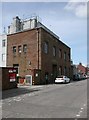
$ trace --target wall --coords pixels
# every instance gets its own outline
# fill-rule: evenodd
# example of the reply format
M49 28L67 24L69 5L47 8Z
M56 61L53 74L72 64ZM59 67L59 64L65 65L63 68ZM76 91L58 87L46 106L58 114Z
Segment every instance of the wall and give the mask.
M5 90L13 88L17 88L17 83L16 78L14 82L10 82L9 71L10 69L14 69L10 67L6 68L6 67L1 68L0 66L0 72L2 72L2 79L0 79L0 82L2 82L2 90ZM15 74L16 74L16 73L15 72Z
M78 71L78 73L85 74L86 74L86 67L84 66L80 63L77 67Z
M37 20L35 19L28 19L30 20L26 20L22 22L23 26L23 30L28 29L32 29L37 27Z
M9 26L8 27L8 34L12 34L15 33L28 29L32 29L37 27L37 18L28 19L22 20L18 18L20 17L17 16L15 17L14 17L11 25Z
M2 89L2 69L0 69L0 92ZM0 94L0 99L1 97L1 92Z
M60 75L59 67L61 66L62 68L62 73L60 73L64 75L64 67L68 68L67 69L67 73L65 74L69 77L71 77L71 61L70 63L71 57L71 52L69 47L60 41L52 35L43 29L41 30L41 34L42 44L41 42L42 46L42 48L41 52L42 50L42 55L41 55L42 57L41 56L42 61L42 68L41 66L42 70L42 79L46 78L45 77L45 73L48 73L49 75L48 74L49 78L49 83L52 82L50 83L54 82L55 77L58 75ZM45 41L48 42L48 46L49 50L48 49L48 54L45 54L44 51L44 43ZM56 48L56 55L54 58L53 53L53 46L57 47ZM62 58L59 57L59 51L57 50L61 49L62 51ZM54 65L54 66L55 67L55 64L57 68L56 68L54 68L55 70L57 73L53 73L53 64ZM66 60L64 60L64 52L66 52ZM70 59L69 61L68 54L70 54ZM55 74L57 75L53 77L52 75ZM45 80L44 81L45 83Z
M32 75L34 79L34 69L38 69L38 38L37 40L38 36L38 33L36 29L31 29L33 30L29 30L27 31L21 32L14 34L8 35L7 40L8 38L8 42L7 45L8 43L7 56L7 66L13 66L13 64L19 64L19 76L25 77L23 76L28 75ZM27 46L27 51L25 54L23 51L23 45L26 44ZM20 55L18 52L18 46L21 45L22 49L22 51ZM14 57L13 50L13 46L16 46L16 54ZM42 66L39 66L39 70L40 68Z
M41 84L46 84L45 79L45 73L48 73L49 75L49 83L53 83L55 78L55 76L51 76L54 74L59 75L59 68L61 65L62 69L62 73L60 74L64 74L64 70L65 66L67 68L67 72L66 74L69 78L71 75L71 61L70 63L71 57L71 49L66 45L62 42L60 41L49 32L45 30L42 28L36 28L38 29L33 29L21 32L16 33L14 34L8 35L7 40L8 38L7 60L7 66L13 66L13 64L19 64L19 75L23 77L26 75L32 75L34 83L37 84L39 84L41 81ZM46 41L49 43L49 50L48 54L45 54L43 49L45 40ZM53 46L56 46L56 56L54 57L52 53L52 50ZM23 45L26 44L27 44L27 51L24 55L23 50ZM21 45L22 47L22 51L20 55L18 52L18 46ZM62 51L62 58L59 58L58 50L61 49ZM14 57L13 50L13 46L16 46L16 54ZM67 55L66 60L64 60L64 53L65 51ZM70 54L70 59L69 61L68 54ZM55 72L56 70L57 74L52 72L54 71ZM39 73L39 74L37 77L36 75ZM54 65L54 69L53 71L53 67ZM55 66L56 64L56 68Z
M0 34L0 67L2 67L2 36Z

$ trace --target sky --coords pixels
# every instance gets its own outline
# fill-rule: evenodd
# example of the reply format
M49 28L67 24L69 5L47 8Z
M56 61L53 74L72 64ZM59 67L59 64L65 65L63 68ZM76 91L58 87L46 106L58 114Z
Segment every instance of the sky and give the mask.
M2 17L2 23L0 20L0 25L2 24L2 31L0 29L0 34L4 29L3 28L5 27L7 31L7 25L8 27L11 23L13 19L13 17L18 16L19 16L19 18L23 19L31 17L33 15L37 15L40 21L41 22L47 27L51 30L57 35L59 36L61 41L68 45L71 49L71 58L74 64L79 64L80 62L84 65L87 65L87 2L73 2L73 0L71 0L67 2L4 2L0 3L0 9L2 5L2 7L0 17Z

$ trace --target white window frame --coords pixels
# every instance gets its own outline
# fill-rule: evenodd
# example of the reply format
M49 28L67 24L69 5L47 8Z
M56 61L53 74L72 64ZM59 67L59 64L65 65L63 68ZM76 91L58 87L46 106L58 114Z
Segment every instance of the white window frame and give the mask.
M4 38L2 41L2 47L5 47L6 45L6 40Z
M4 52L2 55L2 62L5 62L5 59L6 57Z

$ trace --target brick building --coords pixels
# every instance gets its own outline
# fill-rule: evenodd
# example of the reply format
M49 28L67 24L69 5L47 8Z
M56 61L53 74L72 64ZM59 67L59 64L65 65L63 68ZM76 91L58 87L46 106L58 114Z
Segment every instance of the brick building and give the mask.
M84 75L87 74L87 69L86 71L87 67L83 66L82 63L79 63L79 65L77 65L78 74L79 73Z
M71 51L70 47L69 47L61 41L60 41L58 36L56 35L42 24L40 23L35 27L31 29L27 29L14 33L8 34L7 39L7 66L11 66L18 67L18 72L19 76L24 77L27 75L31 75L32 77L32 84L39 84L54 83L56 76L61 75L67 75L68 77L72 77L71 68Z

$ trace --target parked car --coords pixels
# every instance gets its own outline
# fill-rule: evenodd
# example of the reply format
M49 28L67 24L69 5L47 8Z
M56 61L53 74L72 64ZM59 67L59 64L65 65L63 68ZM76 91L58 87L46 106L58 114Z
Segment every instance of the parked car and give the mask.
M86 75L79 74L75 74L74 76L73 74L73 80L75 81L87 79L86 76Z
M68 76L60 75L62 76L58 76L55 81L55 83L69 83L70 82L70 78L66 77Z
M79 74L75 74L74 76L73 74L73 80L75 81L76 80L80 80L80 75Z

